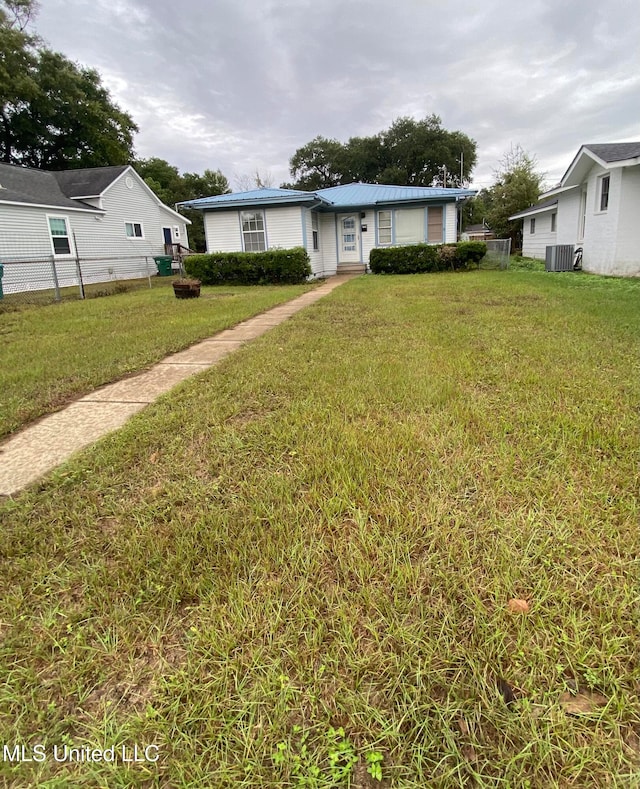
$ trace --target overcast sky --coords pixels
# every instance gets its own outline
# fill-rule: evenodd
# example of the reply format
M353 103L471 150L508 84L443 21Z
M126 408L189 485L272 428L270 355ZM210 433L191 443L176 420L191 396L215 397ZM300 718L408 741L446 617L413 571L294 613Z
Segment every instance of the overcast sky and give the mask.
M275 186L289 179L288 162L295 150L318 135L345 141L351 136L369 135L385 129L399 116L423 117L436 112L446 129L463 131L478 143L478 162L474 172L474 187L489 186L502 155L517 143L536 159L550 186L558 181L582 143L640 140L640 5L637 0L448 0L103 0L43 0L34 28L51 47L80 63L98 69L117 104L130 113L140 129L134 144L139 157L161 157L185 172L221 169L235 190L237 175L270 172Z

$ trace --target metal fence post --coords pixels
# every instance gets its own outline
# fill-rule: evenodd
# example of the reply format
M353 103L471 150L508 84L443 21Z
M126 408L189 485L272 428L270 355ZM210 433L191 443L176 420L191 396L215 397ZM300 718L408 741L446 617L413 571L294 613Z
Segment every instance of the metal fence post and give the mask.
M145 256L145 266L149 285L150 290L152 287L151 276L150 274L148 256Z
M78 277L79 285L80 298L85 300L85 294L81 268L75 231L73 231L73 235L75 255L76 272Z
M52 254L51 259L52 279L53 278L55 294L54 299L56 301L61 301L61 297L58 278L57 273L55 261L55 256Z

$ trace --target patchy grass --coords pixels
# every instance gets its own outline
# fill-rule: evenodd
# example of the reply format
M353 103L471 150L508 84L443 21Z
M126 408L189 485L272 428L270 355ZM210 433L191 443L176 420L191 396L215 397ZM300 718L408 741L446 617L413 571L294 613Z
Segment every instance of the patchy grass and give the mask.
M545 262L546 261L517 255L510 256L509 268L516 271L520 270L537 271L545 271Z
M180 300L174 297L170 278L163 278L155 288L115 294L106 299L66 302L0 313L0 390L3 394L0 412L0 437L36 418L101 385L143 368L203 338L303 293L313 286L204 287L200 299Z
M118 743L159 746L159 762L133 765L93 763L0 764L0 774L9 786L334 787L578 787L638 785L640 763L637 481L639 381L640 283L568 274L483 272L355 279L151 407L31 491L0 508L0 741L110 747Z

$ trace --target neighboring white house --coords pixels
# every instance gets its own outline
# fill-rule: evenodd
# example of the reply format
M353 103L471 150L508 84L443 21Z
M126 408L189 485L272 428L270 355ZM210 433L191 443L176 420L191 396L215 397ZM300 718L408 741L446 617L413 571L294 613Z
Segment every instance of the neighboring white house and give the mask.
M128 165L49 172L0 163L0 263L5 263L4 292L12 290L12 278L35 282L45 263L53 260L60 271L75 271L75 258L80 258L86 281L102 281L118 266L128 268L132 276L143 276L150 262L151 274L156 272L153 257L173 250L168 244L188 246L187 227L190 221L162 203L132 167ZM49 287L49 281L43 278L41 287Z
M623 276L640 276L640 252L637 241L637 227L640 215L640 142L627 143L591 144L582 146L558 186L539 197L545 201L509 218L523 220L523 255L544 259L546 245L572 245L583 249L582 263L583 269L593 273Z
M370 252L373 248L424 242L429 243L456 242L458 235L458 205L461 200L474 195L474 191L463 189L393 186L356 183L318 190L314 192L286 189L262 189L216 196L182 203L186 207L203 211L207 251L260 251L275 247L288 248L302 246L308 251L314 276L325 276L341 271L365 271L368 265Z

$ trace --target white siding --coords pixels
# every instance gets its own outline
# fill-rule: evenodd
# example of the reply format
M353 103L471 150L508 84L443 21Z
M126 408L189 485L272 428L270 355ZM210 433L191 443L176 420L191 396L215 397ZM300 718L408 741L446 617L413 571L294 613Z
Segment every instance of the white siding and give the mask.
M577 244L579 240L579 231L581 220L581 190L579 187L558 195L557 215L557 234L556 243L560 245Z
M544 260L546 256L546 245L557 245L557 231L551 231L551 216L558 213L556 207L523 219L523 256ZM531 223L531 219L535 219L535 233L531 234L530 229Z
M226 211L210 211L204 213L204 223L207 252L233 252L242 251L242 240L239 213L237 209Z
M0 213L0 262L4 263L3 289L5 293L52 289L55 283L52 270L53 260L59 287L66 287L78 284L79 280L76 267L74 236L80 258L82 278L85 283L144 277L157 272L154 261L142 251L133 257L128 251L118 253L118 241L103 230L106 219L97 215L75 212L71 210L13 206L2 206ZM54 255L49 232L48 217L65 217L69 231L70 255Z
M287 249L295 247L304 246L303 241L302 210L300 206L288 206L284 207L246 210L262 210L265 218L266 240L268 249L276 247ZM240 215L241 211L237 208L229 211L213 211L205 212L204 222L207 247L208 252L220 251L224 252L243 251Z
M323 270L325 275L331 275L337 273L337 247L336 222L336 215L333 213L325 213L320 215L320 246L322 251L323 265Z
M588 174L583 185L558 196L558 230L556 243L581 245L583 249L583 269L592 273L615 275L640 275L640 259L636 247L637 228L640 215L640 166L608 169L594 165ZM610 179L608 210L600 212L601 176L609 173ZM580 240L580 229L582 218L582 194L586 186L586 204L584 238Z
M317 277L324 275L323 249L320 227L322 219L322 215L302 207L303 216L306 232L306 246L310 261L313 275ZM318 226L318 250L313 250L313 216L317 216Z
M638 246L638 225L640 221L640 166L625 168L622 173L621 195L618 222L616 257L611 273L619 275L640 276L640 252Z
M127 171L104 192L101 205L106 212L105 218L98 222L93 221L93 226L82 230L82 237L78 234L78 249L81 256L92 255L164 255L164 238L162 228L169 227L173 231L174 226L178 226L180 231L180 241L184 246L188 245L186 222L180 220L160 203L159 199L150 193L142 180L135 172ZM125 222L142 223L144 239L128 239L125 232ZM128 188L127 181L130 177L133 188Z
M457 209L455 203L447 203L445 207L445 234L444 243L455 243L457 240Z
M48 222L50 216L65 217L69 231L72 255L55 257L60 287L77 283L75 252L80 256L83 281L88 282L101 282L118 279L141 277L157 273L152 256L165 253L162 226L171 228L173 237L175 226L179 229L181 243L186 246L188 242L186 221L171 212L149 191L135 172L126 171L125 176L118 179L106 190L101 201L92 200L93 205L99 202L106 213L91 213L65 208L5 205L0 204L0 259L7 263L3 282L6 291L47 289L53 286L51 262L54 258ZM125 221L141 223L144 238L128 239L125 230ZM124 180L131 177L132 188L128 188ZM23 261L19 264L10 264L11 259Z
M622 169L616 169L608 171L610 178L609 201L607 211L600 211L600 177L608 172L595 165L590 172L587 181L587 207L583 251L583 269L594 273L605 274L613 274L615 268L617 231L620 206L622 174Z
M42 257L49 258L52 254L52 248L47 220L47 210L42 208L10 205L0 205L0 259L14 258L25 259L29 257L37 258ZM69 224L73 227L70 220L72 212L62 209L57 210L51 209L49 213L67 217Z
M375 211L372 209L367 209L365 212L365 217L360 219L361 227L366 226L367 230L361 232L362 246L361 244L362 254L362 260L368 265L371 250L376 247L376 224Z
M266 208L265 213L267 240L269 249L275 247L286 249L303 246L302 210L300 206Z

